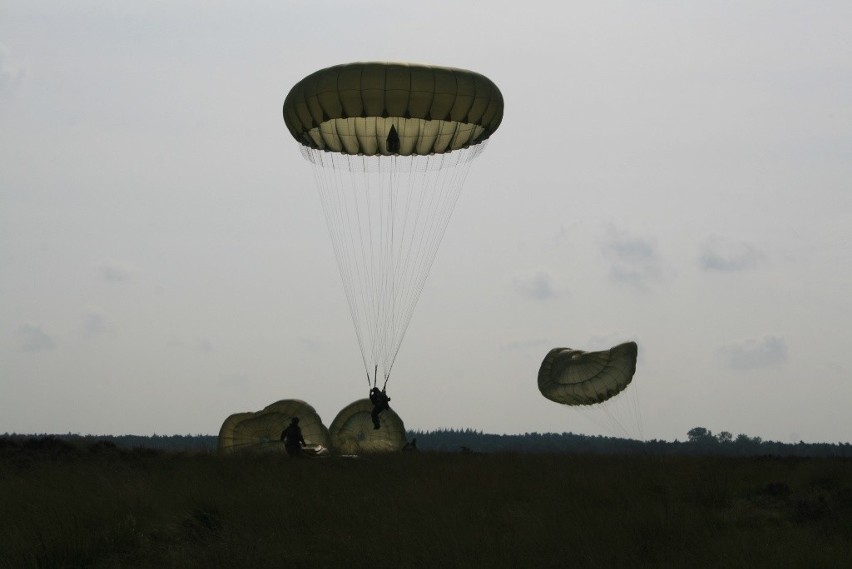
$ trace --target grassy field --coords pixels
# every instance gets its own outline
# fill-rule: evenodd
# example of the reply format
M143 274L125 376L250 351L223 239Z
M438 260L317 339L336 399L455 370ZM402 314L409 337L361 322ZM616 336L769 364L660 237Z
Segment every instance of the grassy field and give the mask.
M843 567L852 559L852 460L842 459L712 458L692 457L409 453L375 457L290 460L283 456L227 457L120 450L109 446L0 450L0 567L380 567Z

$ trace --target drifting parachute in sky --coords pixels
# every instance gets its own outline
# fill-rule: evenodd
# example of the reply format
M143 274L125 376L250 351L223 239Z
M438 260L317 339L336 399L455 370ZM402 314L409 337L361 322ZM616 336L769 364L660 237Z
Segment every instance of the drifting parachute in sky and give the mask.
M609 402L627 389L631 383L636 369L638 346L634 341L617 345L609 350L588 352L570 348L554 348L545 357L538 372L538 387L543 396L553 401L581 409L588 406L596 406L607 417L606 428L623 435L635 435L641 430L638 403L635 397L629 397L629 404L620 409ZM587 417L598 422L592 414Z
M548 399L568 405L591 405L604 402L624 390L631 382L635 372L638 347L635 342L627 342L604 351L587 352L568 348L554 348L546 356L541 365L538 376L539 391Z
M293 417L299 417L299 425L309 453L318 453L330 447L329 432L312 406L301 400L285 399L274 403L257 412L239 413L229 416L224 422L220 430L218 441L218 451L223 454L231 454L241 452L277 452L284 453L284 446L280 439L281 433L289 424Z
M477 157L502 120L504 99L495 84L480 74L459 69L395 63L353 63L322 69L300 80L286 96L283 107L284 122L313 169L368 380L374 387L381 377L386 385L414 310L473 159Z
M344 454L378 453L400 451L406 442L405 429L402 419L391 409L384 410L380 416L381 429L375 429L370 414L374 406L369 399L361 399L350 404L340 411L331 424L329 431L332 445L335 451Z

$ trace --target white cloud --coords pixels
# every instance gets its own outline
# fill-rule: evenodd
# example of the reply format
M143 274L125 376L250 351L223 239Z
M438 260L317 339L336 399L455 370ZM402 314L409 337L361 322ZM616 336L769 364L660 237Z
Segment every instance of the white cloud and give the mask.
M131 265L122 263L111 259L107 259L100 262L97 267L98 273L101 279L107 282L115 283L130 282L134 280L138 270Z
M734 370L749 370L779 366L787 360L788 354L788 346L782 337L770 335L757 338L750 338L728 344L719 348L716 354L727 368Z
M553 277L548 273L544 271L539 271L532 275L521 277L517 277L513 279L513 286L515 291L528 298L536 300L547 300L556 298L559 294L553 283Z
M740 271L756 267L764 256L751 244L739 241L729 241L715 236L707 239L702 246L699 261L702 268L706 270L728 272Z
M84 335L88 337L95 337L115 334L115 326L106 313L98 309L90 309L82 315L82 330Z
M39 352L52 350L56 348L56 343L52 336L39 325L34 325L26 324L17 329L17 335L20 351L25 352Z
M633 287L640 290L646 289L652 283L661 279L662 271L655 243L652 239L631 235L619 230L611 228L601 247L603 253L610 263L610 278L615 282Z

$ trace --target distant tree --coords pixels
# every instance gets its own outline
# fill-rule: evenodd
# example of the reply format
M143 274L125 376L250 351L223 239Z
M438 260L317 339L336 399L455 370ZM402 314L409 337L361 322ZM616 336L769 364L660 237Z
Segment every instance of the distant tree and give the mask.
M703 442L707 441L712 438L712 432L704 427L694 427L687 432L688 440L692 443Z
M738 434L734 442L745 445L759 445L763 442L761 437L758 436L754 437L750 437L744 434Z
M716 435L716 439L721 443L731 443L733 439L733 435L729 432L723 431Z

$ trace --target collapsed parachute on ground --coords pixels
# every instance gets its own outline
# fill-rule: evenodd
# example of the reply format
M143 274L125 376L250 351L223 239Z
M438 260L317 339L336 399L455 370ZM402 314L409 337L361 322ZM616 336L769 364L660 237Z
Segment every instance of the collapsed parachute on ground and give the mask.
M385 386L471 164L503 120L503 96L493 82L478 73L458 69L399 63L354 63L322 69L302 79L288 92L283 105L283 120L307 161L312 165L369 385L375 386L381 377Z
M638 347L635 342L627 342L604 351L587 352L568 348L554 348L547 354L542 363L538 375L538 387L543 396L553 401L568 405L593 405L605 402L625 390L631 382L636 369Z
M371 417L371 413L373 406L369 399L362 399L354 402L342 409L332 422L329 431L334 450L343 454L362 454L392 452L401 450L406 442L405 428L402 419L391 409L384 410L379 416L381 425L379 429L374 429Z
M330 447L329 432L312 406L301 400L289 399L278 401L255 413L239 413L229 416L224 422L220 430L218 442L219 453L230 454L241 452L284 452L283 444L280 439L281 433L290 423L292 417L298 417L301 430L309 451L315 451Z

